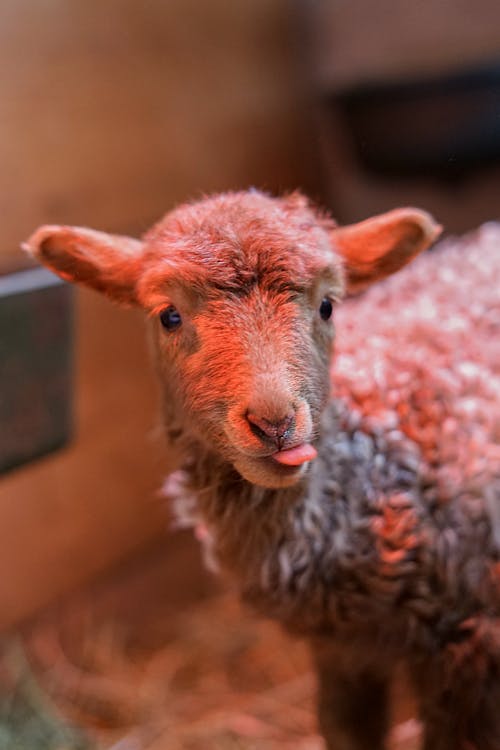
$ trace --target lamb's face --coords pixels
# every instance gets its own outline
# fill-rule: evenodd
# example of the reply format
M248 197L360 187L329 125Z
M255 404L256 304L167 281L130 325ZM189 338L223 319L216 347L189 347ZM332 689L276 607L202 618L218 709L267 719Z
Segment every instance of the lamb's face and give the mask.
M182 400L184 413L193 433L209 447L219 452L249 481L267 486L281 486L296 481L306 466L298 452L298 464L284 465L271 456L282 450L287 457L296 455L285 451L298 446L309 446L317 435L319 415L328 394L328 366L333 336L333 321L321 317L320 308L329 312L329 296L320 290L323 283L309 293L296 297L285 293L269 293L257 286L242 296L217 297L190 305L186 294L169 293L169 304L153 323L155 344L162 378L171 394L173 383L175 392Z
M268 487L283 487L297 482L315 454L313 444L318 435L320 414L329 393L329 368L334 334L333 307L344 291L342 265L332 250L328 234L304 207L291 218L290 209L260 198L247 211L225 204L225 215L215 200L195 223L185 210L172 215L148 236L145 259L149 266L137 288L142 302L150 312L159 368L167 394L181 400L184 420L193 435L232 464L246 480Z
M175 399L185 428L193 436L232 464L247 481L278 488L296 483L315 455L314 442L318 435L319 416L329 392L329 369L334 331L331 307L342 296L345 279L348 290L356 290L397 270L433 241L440 231L429 215L415 209L399 209L354 225L339 228L308 207L306 200L297 195L281 200L252 191L215 196L171 212L140 241L77 227L47 226L38 229L24 247L65 279L88 285L119 302L143 306L150 318L166 399Z

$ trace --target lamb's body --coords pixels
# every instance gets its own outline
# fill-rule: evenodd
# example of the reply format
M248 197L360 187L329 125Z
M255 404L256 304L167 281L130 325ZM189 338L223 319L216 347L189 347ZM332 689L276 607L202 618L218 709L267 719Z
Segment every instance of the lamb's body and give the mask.
M496 280L500 278L500 226L489 225L463 242L450 242L417 260L408 269L343 305L337 313L338 338L332 378L333 400L323 416L319 454L304 485L270 491L243 481L232 469L198 446L185 471L176 474L169 485L180 524L203 523L209 560L235 577L245 600L293 631L312 636L323 650L331 642L336 664L341 657L348 675L385 672L399 658L407 658L420 681L419 665L430 671L424 689L437 709L441 682L427 660L446 653L456 664L446 664L448 682L464 680L464 689L475 708L483 687L467 684L468 669L484 670L488 681L500 668L500 296ZM428 738L428 749L462 748L448 726L448 739ZM470 748L500 748L499 734ZM499 685L487 685L492 703L500 698ZM481 639L488 645L485 664ZM479 654L470 652L472 642Z
M333 400L323 417L320 450L306 483L287 489L267 490L245 482L226 465L199 446L186 471L171 486L180 523L191 520L206 525L211 552L223 567L237 576L246 598L294 628L321 632L383 619L392 630L395 619L405 621L405 645L429 624L440 637L485 606L500 616L500 578L497 566L500 549L500 503L500 294L491 280L500 274L500 230L492 225L464 243L450 243L417 260L411 267L342 306L336 316L340 333L332 379Z
M425 750L500 750L500 294L500 229L491 224L466 241L441 248L419 259L405 272L345 304L335 315L339 333L329 404L329 365L332 347L331 302L342 293L343 278L355 289L396 270L436 237L436 227L428 216L412 209L399 210L348 228L337 228L297 196L279 201L255 192L219 196L172 212L140 242L67 227L41 228L28 247L64 277L85 282L119 300L143 305L153 316L153 337L163 391L167 434L184 456L184 466L166 483L180 523L203 524L208 558L235 578L245 599L261 612L311 639L320 679L320 720L331 750L381 750L385 738L387 682L399 657L410 661L426 725Z

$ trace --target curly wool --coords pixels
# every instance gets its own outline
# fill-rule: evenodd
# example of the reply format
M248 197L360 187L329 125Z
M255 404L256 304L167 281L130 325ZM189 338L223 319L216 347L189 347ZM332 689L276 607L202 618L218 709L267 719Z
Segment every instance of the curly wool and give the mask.
M496 283L500 273L500 226L488 225L461 241L449 241L414 262L411 267L342 306L336 315L339 334L333 376L333 399L323 418L319 455L306 478L294 488L269 490L245 482L228 464L215 464L213 454L199 455L168 481L166 491L173 497L179 524L204 523L210 555L236 579L245 599L263 613L277 618L292 630L311 635L335 634L352 644L368 639L369 649L350 648L356 659L375 658L374 639L393 651L434 648L457 637L477 613L500 614L500 408L500 300Z

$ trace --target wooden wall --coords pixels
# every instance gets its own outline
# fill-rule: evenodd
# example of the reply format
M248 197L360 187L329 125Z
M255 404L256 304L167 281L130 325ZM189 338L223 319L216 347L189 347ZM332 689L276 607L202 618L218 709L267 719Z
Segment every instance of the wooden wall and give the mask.
M0 272L26 264L16 247L39 223L75 223L137 234L174 204L210 191L256 185L275 190L302 186L315 189L314 169L303 111L300 56L296 54L291 4L285 0L205 0L4 0L0 7ZM138 313L118 311L95 294L84 291L78 294L75 385L76 433L71 448L0 479L0 626L11 623L165 531L166 514L155 494L168 464L155 423L156 393L143 335L143 322Z

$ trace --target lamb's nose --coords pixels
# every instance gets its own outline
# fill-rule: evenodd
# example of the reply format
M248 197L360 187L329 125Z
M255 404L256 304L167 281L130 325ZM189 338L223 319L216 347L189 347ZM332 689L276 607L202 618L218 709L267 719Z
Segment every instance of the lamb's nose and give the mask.
M293 429L295 420L295 413L290 413L282 419L276 422L259 416L252 412L248 412L246 416L252 431L259 439L269 439L276 444L278 448L281 448L284 442Z

